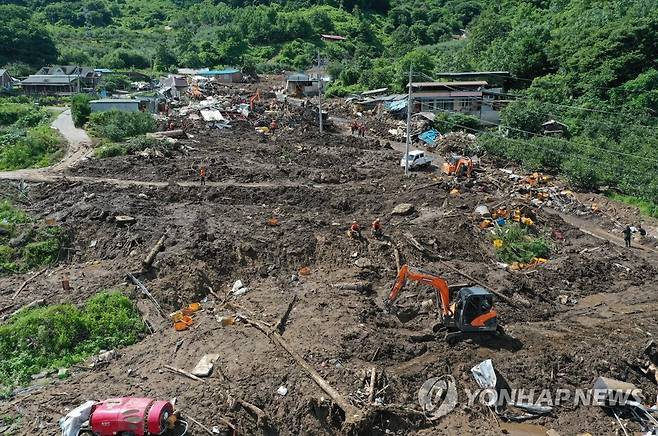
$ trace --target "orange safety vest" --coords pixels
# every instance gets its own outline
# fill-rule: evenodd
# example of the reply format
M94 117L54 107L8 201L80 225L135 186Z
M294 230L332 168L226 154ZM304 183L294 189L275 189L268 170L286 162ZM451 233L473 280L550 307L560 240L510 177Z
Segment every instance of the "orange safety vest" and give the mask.
M206 175L206 169L205 167L201 167L200 170L200 175L201 177L205 177Z

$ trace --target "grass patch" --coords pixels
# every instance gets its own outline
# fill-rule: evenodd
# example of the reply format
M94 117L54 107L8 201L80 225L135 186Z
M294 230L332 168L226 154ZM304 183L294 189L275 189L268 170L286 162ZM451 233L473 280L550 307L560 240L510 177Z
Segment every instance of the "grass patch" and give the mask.
M11 318L7 324L0 326L0 353L4 356L0 363L0 384L7 386L15 386L29 381L31 375L47 370L70 366L103 349L109 349L135 344L144 332L144 325L137 311L130 300L119 292L103 292L92 297L80 308L70 304L54 305L23 311Z
M50 123L54 115L47 110L36 106L32 104L0 102L0 170L11 170L40 167L51 165L61 154L61 147L62 140L58 132L50 127Z
M516 262L521 263L530 263L535 257L540 258L548 258L551 250L550 244L546 239L531 235L526 228L517 223L511 223L504 226L497 226L494 230L491 239L503 241L496 249L496 256L501 262L510 263Z
M105 112L92 113L89 118L89 129L95 136L115 142L123 141L124 139L141 135L155 131L157 126L154 118L150 113L140 112L123 112L114 110Z
M65 235L61 227L51 226L35 226L24 212L14 207L7 201L0 201L0 274L24 272L36 268L56 263Z
M100 158L107 158L125 155L127 152L126 148L123 144L115 143L108 143L110 144L105 144L98 147L94 150L95 157Z
M608 192L606 196L611 199L633 206L637 207L643 215L650 216L648 217L658 218L658 204L638 197L627 195L623 195L618 193L612 192Z
M132 155L143 151L147 149L157 150L165 156L171 156L172 151L178 148L177 144L173 144L166 141L144 136L138 136L121 143L107 143L103 144L94 150L94 153L97 158L105 158L126 155Z

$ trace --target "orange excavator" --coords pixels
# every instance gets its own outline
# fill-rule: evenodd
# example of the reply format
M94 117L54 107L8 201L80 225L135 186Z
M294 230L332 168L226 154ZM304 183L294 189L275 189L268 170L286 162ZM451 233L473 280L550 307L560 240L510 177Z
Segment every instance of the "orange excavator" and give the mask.
M464 287L458 290L452 299L450 290L447 281L435 274L411 268L407 264L401 267L394 285L385 303L386 307L390 312L394 307L394 303L402 289L409 280L432 286L436 291L436 306L439 310L441 324L450 331L445 339L452 341L459 337L462 333L494 333L500 330L497 320L497 315L493 305L493 296L491 292L481 287Z
M443 165L442 170L443 173L449 175L454 175L458 177L471 177L474 170L474 165L472 159L468 157L457 155L451 155Z

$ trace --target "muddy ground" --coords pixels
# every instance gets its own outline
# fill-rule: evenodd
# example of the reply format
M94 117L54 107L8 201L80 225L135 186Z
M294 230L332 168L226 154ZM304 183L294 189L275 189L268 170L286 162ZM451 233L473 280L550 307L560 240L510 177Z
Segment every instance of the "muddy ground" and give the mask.
M71 369L70 379L46 378L0 402L0 415L20 416L20 428L12 427L9 434L57 435L57 420L84 400L133 395L177 400L177 408L206 426L230 435L226 419L242 434L336 434L341 428L342 414L293 359L258 330L243 323L222 327L215 317L239 314L275 325L295 295L297 299L282 336L327 381L356 406L368 410L365 372L372 367L384 372L376 397L385 406L396 405L398 412L383 411L364 427L362 434L544 434L550 428L566 436L586 431L595 435L618 434L615 418L600 407L560 405L551 414L521 425L501 422L483 405L467 406L463 389L477 389L469 368L490 357L511 386L534 390L590 388L594 378L601 375L631 382L644 390L649 406L655 403L657 383L630 368L626 361L639 357L646 342L658 333L656 325L658 254L645 248L625 249L613 238L606 242L563 221L558 211L540 208L538 231L550 238L557 229L565 239L554 239L550 262L535 269L512 272L497 266L488 233L479 229L473 212L476 205L518 204L519 200L486 179L490 177L507 187L506 178L491 167L475 186L462 186L459 198L448 194L455 184L435 169L404 178L399 167L400 153L383 141L284 129L272 137L259 135L247 124L228 130L198 130L181 143L187 148L168 157L148 158L133 156L87 161L72 169L68 175L169 183L123 187L99 180L29 184L27 209L36 220L52 219L70 231L72 240L62 262L31 283L14 301L10 297L30 274L0 277L0 307L45 298L48 303L80 303L100 290L121 289L132 296L156 331L135 345L119 350L119 359L90 370L85 363ZM395 248L405 263L439 273L453 284L470 282L444 265L451 265L511 299L495 303L508 337L476 337L451 345L431 333L437 317L428 311L403 324L382 307L396 274ZM141 261L164 232L169 236L151 271L138 276L168 312L201 300L203 307L190 330L178 333L126 279L127 272L139 272ZM426 379L451 374L457 381L460 401L455 411L434 423L421 417L416 393ZM211 377L199 382L163 370L165 364L190 371L205 353L221 354ZM354 219L366 227L376 217L382 217L386 239L378 242L366 232L364 241L349 240L344 233ZM401 307L416 307L433 296L429 287L409 285L398 300ZM248 401L267 413L266 423L239 407L231 407L231 399ZM180 186L175 182L194 182L199 164L208 165L210 186ZM341 289L336 283L371 283L372 293ZM239 297L225 296L237 278L250 288ZM390 215L398 203L412 203L416 210L408 216ZM116 215L134 216L136 223L122 227L113 221ZM599 226L606 217L577 216L585 225ZM74 290L63 292L59 281L67 275ZM207 434L197 425L192 425L190 435ZM409 235L423 245L423 253L412 245ZM12 192L14 184L3 182L3 191ZM285 397L276 393L281 385L289 389ZM266 224L274 217L279 225ZM567 305L558 299L568 295Z

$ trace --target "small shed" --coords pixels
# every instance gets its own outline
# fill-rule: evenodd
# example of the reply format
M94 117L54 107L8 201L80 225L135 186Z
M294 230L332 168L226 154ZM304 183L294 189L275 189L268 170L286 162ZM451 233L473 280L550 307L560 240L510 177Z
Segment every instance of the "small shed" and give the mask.
M564 136L567 132L567 127L566 125L555 120L552 119L542 124L543 130L544 135L560 136Z
M218 70L214 70L202 71L197 73L198 76L206 77L214 79L216 81L224 83L238 83L242 82L243 78L242 73L240 70L233 68L227 68L229 69Z
M313 79L308 75L301 73L296 73L288 76L286 85L287 93L288 95L296 97L307 96L314 96L319 94L319 79Z
M147 102L135 99L108 99L91 100L90 105L92 113L109 111L114 110L125 112L137 112L146 110Z
M8 90L12 88L13 84L13 80L9 74L8 73L6 69L0 69L0 90Z

